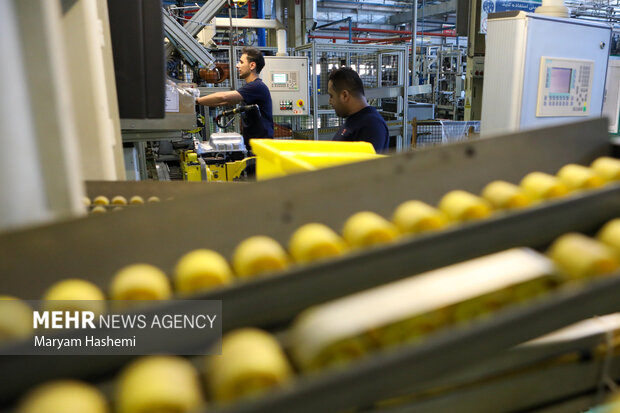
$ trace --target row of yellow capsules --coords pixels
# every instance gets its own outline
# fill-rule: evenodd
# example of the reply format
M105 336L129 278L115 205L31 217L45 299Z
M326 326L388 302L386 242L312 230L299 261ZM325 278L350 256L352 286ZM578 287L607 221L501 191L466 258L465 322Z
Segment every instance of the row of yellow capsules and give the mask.
M560 170L560 178L537 172L527 175L522 182L523 191L515 185L501 181L496 181L484 187L482 199L463 191L452 191L443 197L437 209L419 201L409 201L402 204L395 210L391 222L372 212L364 211L354 214L344 223L341 236L327 226L319 223L309 223L297 229L289 239L288 252L275 240L266 236L253 236L241 242L233 252L232 267L220 253L212 250L200 249L189 252L179 259L174 270L173 279L178 292L184 294L207 290L231 283L236 279L251 278L284 270L294 263L301 265L314 261L342 255L350 249L361 248L394 240L401 234L413 234L439 229L452 222L483 218L489 215L493 209L507 209L526 206L534 199L544 199L569 193L569 189L558 180L566 180L573 189L601 186L607 180L620 180L620 161L612 158L600 158L592 164L594 169L603 171L605 178L601 178L588 168L578 165L568 165ZM149 286L148 278L153 278L153 285L163 285L163 273L151 266L137 263L122 270L114 279L137 279ZM170 290L162 287L155 293L147 299L162 299L170 296ZM134 299L133 294L119 293L120 299ZM131 276L135 271L141 275ZM120 286L127 284L118 280ZM121 292L125 288L115 288Z
M133 361L122 370L114 384L111 403L97 387L81 381L63 380L48 382L28 392L22 399L17 409L17 413L108 413L113 411L117 413L154 413L169 412L182 413L197 412L207 407L207 399L219 404L226 404L239 399L255 397L270 390L290 383L294 375L292 367L277 340L270 334L258 329L247 328L234 331L225 336L222 343L222 355L206 356L204 360L197 358L196 362L202 361L203 368L199 371L191 361L178 356L146 356Z
M525 302L542 295L568 281L586 280L604 274L612 273L620 268L620 218L609 222L600 230L595 239L576 233L565 234L554 241L547 252L547 256L526 248L516 248L435 270L308 309L297 318L290 331L290 345L295 360L304 369L313 370L349 362L378 349L425 339L429 334L447 327L464 324L507 306Z
M224 257L215 251L203 249L192 251L181 257L176 266L172 278L178 293L185 294L203 291L232 283L235 279L250 278L287 269L292 261L300 264L341 255L350 249L362 248L395 240L402 234L415 234L440 229L451 223L485 218L490 215L494 208L500 210L526 207L532 202L562 196L573 190L595 188L609 181L620 180L620 160L603 156L593 162L591 168L574 164L567 165L560 169L557 177L539 172L533 172L524 177L519 186L503 181L495 181L484 187L481 198L464 191L451 191L440 200L438 209L419 201L406 201L395 210L391 222L375 213L364 211L354 214L343 224L342 237L325 225L317 223L304 224L290 237L288 254L278 242L266 236L253 236L240 243L233 253L232 268ZM155 300L168 299L173 295L169 279L164 272L149 264L135 264L122 269L113 278L110 289L110 298L117 300ZM104 295L97 287L83 280L65 280L51 287L43 299L56 300L95 300L104 299Z
M583 166L571 164L561 169L558 178L543 173L535 172L525 177L521 184L523 191L515 185L501 181L490 183L483 191L483 199L463 191L452 191L443 197L437 209L419 201L408 201L399 206L394 213L392 223L373 212L365 211L354 214L344 224L341 237L329 227L318 223L309 223L299 228L290 238L288 252L276 241L267 236L253 236L240 243L233 253L232 266L216 251L201 249L189 252L180 259L175 268L173 279L178 292L184 294L207 290L228 284L239 278L250 278L287 269L292 261L299 264L341 255L351 248L360 248L394 240L401 234L412 234L439 229L452 222L483 218L489 215L493 208L504 209L523 207L529 204L531 199L545 199L566 194L570 191L560 180L566 181L570 188L576 189L600 186L607 180L620 180L620 160L604 157L593 162L591 170ZM137 264L124 269L115 277L111 291L119 299L135 299L135 294L125 288L127 284L143 284L139 290L142 295L151 288L152 293L142 299L164 299L171 296L171 290L162 272L147 264Z
M121 210L128 205L141 205L145 203L144 198L138 195L132 196L128 201L126 197L119 195L112 198L112 200L105 196L99 195L92 200L86 196L83 197L83 203L86 208L89 208L90 213L95 214L107 212L108 209L117 210ZM160 198L156 196L149 196L146 201L148 203L154 203L161 202Z
M438 228L445 223L481 219L490 215L493 210L505 210L523 208L550 199L562 197L572 192L598 188L608 183L620 181L620 160L608 157L601 157L593 161L590 167L576 164L568 164L559 169L556 176L540 172L533 172L526 175L517 185L504 181L493 181L484 187L479 197L464 191L452 191L444 196L439 203L439 211L443 213L443 218L435 221ZM403 205L410 205L411 213L406 215L403 207L402 216L416 216L413 210L414 205L419 204L416 200ZM427 210L429 215L433 211L437 210ZM394 220L399 219L395 213ZM398 227L406 227L404 224Z
M573 192L597 188L609 183L620 181L620 160L608 157L601 157L592 162L590 167L574 164L567 164L559 170L556 176L540 172L533 172L525 176L518 185L499 180L490 183L484 187L480 197L462 190L454 190L444 195L436 208L420 201L408 201L400 205L395 211L392 217L392 223L372 212L365 211L353 215L345 224L343 231L344 238L354 247L361 247L393 240L399 235L413 235L429 231L439 230L449 225L467 221L483 219L491 215L494 210L507 210L523 208L550 199L561 197Z
M532 203L565 195L572 191L599 187L606 183L620 180L620 160L602 156L593 162L591 168L574 164L567 165L560 169L557 177L539 172L534 172L524 177L519 186L503 181L494 181L484 188L481 197L459 190L449 192L440 200L438 209L420 201L408 201L397 207L390 221L373 212L367 211L358 212L347 219L341 231L342 237L330 228L320 223L309 223L297 229L292 235L288 243L290 258L280 244L266 236L253 236L240 243L233 255L233 266L238 277L249 277L286 269L291 261L300 264L341 255L350 249L356 249L393 241L402 235L410 235L440 229L452 223L484 218L490 215L494 209L500 210L526 207ZM208 261L204 252L205 258L200 266L208 267Z
M536 202L565 195L572 191L599 187L607 182L620 181L620 160L602 156L593 162L591 168L574 164L567 165L560 169L557 177L539 172L534 172L524 177L519 186L503 181L493 181L482 190L482 198L461 190L451 191L440 200L438 209L420 201L408 201L397 207L390 221L373 212L367 211L358 212L347 219L341 231L342 237L330 228L320 223L309 223L297 229L290 238L288 251L293 262L301 264L344 254L350 249L356 249L393 241L402 235L412 235L440 229L452 223L485 218L495 210L522 208ZM253 236L242 242L237 248L233 256L233 266L239 277L250 277L287 268L291 262L285 250L273 239L263 236ZM207 259L202 264L207 268Z
M100 391L92 385L75 381L58 381L44 384L24 396L17 413L62 413L69 411L76 413L153 413L163 411L192 412L207 406L206 398L217 404L226 404L241 399L254 397L291 384L295 375L294 364L307 371L348 363L378 349L421 340L441 328L470 322L511 304L522 303L545 294L568 280L582 280L608 273L620 267L620 218L606 224L598 233L597 240L578 234L567 234L557 239L551 246L547 257L527 248L516 248L443 268L317 306L302 313L293 324L288 334L288 346L295 363L290 362L278 340L267 332L252 328L239 329L224 335L221 355L206 356L200 373L188 359L171 356L152 356L140 358L124 368L115 384L113 409Z

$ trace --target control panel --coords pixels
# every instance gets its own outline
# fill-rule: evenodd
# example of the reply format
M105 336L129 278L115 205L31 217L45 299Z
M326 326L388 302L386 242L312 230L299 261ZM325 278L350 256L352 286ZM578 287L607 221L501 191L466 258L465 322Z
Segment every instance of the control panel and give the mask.
M471 77L476 78L480 78L482 79L484 75L484 56L475 56L471 58L468 57L467 63L469 64L473 64L473 65L471 72Z
M265 56L265 66L261 72L261 77L270 90L273 108L273 116L300 116L309 114L309 89L308 84L309 74L307 57L297 56Z
M299 85L297 79L299 74L297 71L273 70L269 72L269 78L267 81L268 87L271 89L282 90L295 91L299 90Z
M594 61L577 59L562 59L543 56L541 59L536 116L540 117L573 116L589 116L592 84L594 73Z

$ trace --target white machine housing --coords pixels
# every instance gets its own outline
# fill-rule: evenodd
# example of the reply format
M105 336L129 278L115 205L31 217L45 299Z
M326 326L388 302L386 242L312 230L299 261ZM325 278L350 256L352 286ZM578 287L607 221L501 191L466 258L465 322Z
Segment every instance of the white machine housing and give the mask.
M308 83L309 75L308 58L301 56L265 56L265 66L261 72L261 77L263 81L269 89L271 94L274 116L307 116L309 113L309 88Z
M481 133L485 135L511 132L523 129L535 128L601 116L611 36L611 28L608 24L573 19L559 18L519 11L498 14L488 22L482 108Z
M616 135L620 134L619 126L620 120L620 56L611 56L609 62L607 76L605 99L603 107L603 116L606 116L609 120L609 132Z

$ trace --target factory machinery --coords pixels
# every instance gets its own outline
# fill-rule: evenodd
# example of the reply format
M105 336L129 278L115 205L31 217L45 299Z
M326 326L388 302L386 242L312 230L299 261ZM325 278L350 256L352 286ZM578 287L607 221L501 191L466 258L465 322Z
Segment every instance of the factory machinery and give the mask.
M399 203L415 198L433 205L449 190L460 189L477 193L493 179L517 182L531 171L554 173L566 163L588 164L596 158L611 154L605 121L590 121L400 154L384 158L244 185L197 185L191 190L171 190L178 182L159 189L162 200L174 191L172 201L0 235L1 293L35 300L56 280L75 277L88 279L105 289L113 273L125 265L146 261L170 273L178 257L195 248L213 248L229 258L236 244L253 234L269 235L284 245L295 229L309 222L320 222L337 229L355 212L369 210L388 217ZM617 363L604 364L592 349L605 344L610 335L598 330L574 339L541 341L538 345L514 346L588 317L620 311L620 273L574 289L560 289L542 299L437 336L417 346L403 346L397 350L374 355L344 368L311 375L299 374L292 385L248 402L222 407L209 405L209 412L337 412L354 406L363 411L405 412L502 411L574 412L594 404L601 378L620 379ZM405 239L316 264L293 267L277 275L241 282L191 298L223 300L223 332L250 325L281 332L296 315L310 306L430 270L518 246L526 246L543 251L557 237L571 231L593 234L605 223L620 216L620 187L617 183L515 212L497 214L487 219L424 236ZM91 379L105 388L111 383L102 381L128 361L127 357L5 357L0 357L0 369L7 378L0 391L0 400L6 407L35 384L60 377ZM565 363L545 363L548 359L568 353L587 354ZM379 406L376 401L412 393L418 397ZM91 182L89 191L104 190L109 197L119 188ZM609 347L605 361L617 360ZM175 219L193 213L197 219ZM165 343L172 351L178 343Z
M416 81L423 85L432 85L432 92L418 96L416 101L420 103L432 103L435 109L432 118L459 120L464 120L464 98L461 94L464 90L464 79L466 64L466 49L461 47L439 45L441 46L427 46L420 48L425 52L416 55ZM425 119L418 116L418 120Z
M278 48L261 47L266 59L266 66L260 74L272 93L275 138L313 139L318 140L331 138L342 122L328 104L327 81L329 71L342 65L350 66L360 73L370 104L378 108L386 119L393 140L391 146L400 151L410 147L412 133L411 118L429 119L435 118L434 109L442 110L453 119L461 119L462 104L460 83L463 61L461 49L445 48L430 48L420 72L424 85L408 86L407 75L408 50L405 46L316 44L312 43L288 50L282 47L283 42L278 36ZM206 4L182 27L167 11L163 13L166 36L171 42L167 45L168 59L168 76L175 79L179 88L198 87L201 95L237 89L242 83L234 68L241 52L241 46L226 47L213 45L214 28L223 25L227 19L211 19L221 4ZM220 108L197 108L200 120L197 124L195 111L172 86L166 92L166 117L160 120L122 119L122 132L129 178L148 176L145 160L147 142L195 139L205 143L219 132L239 132L239 122L232 123L227 131L221 129L213 120L222 112ZM163 170L172 165L171 173L158 174L160 179L188 179L215 180L238 179L239 164L224 166L229 162L237 162L241 151L218 152L218 172L209 174L209 151L201 153L191 143L185 150L192 150L197 154L186 157L182 151L174 152L175 158L171 159L168 152L160 159ZM280 34L283 28L274 21L257 22L252 19L235 19L234 26L242 27L246 24L263 24ZM409 104L409 98L417 95L429 101L430 105ZM180 176L174 172L179 161L182 169ZM216 141L210 146L219 146ZM231 172L222 173L225 168Z

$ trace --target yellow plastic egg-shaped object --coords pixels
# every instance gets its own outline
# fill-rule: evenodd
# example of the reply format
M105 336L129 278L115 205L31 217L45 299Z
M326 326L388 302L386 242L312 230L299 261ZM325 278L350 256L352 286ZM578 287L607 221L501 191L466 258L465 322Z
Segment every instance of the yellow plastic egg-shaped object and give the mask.
M32 335L33 329L33 310L27 303L14 297L4 295L0 295L0 343L26 338Z
M439 208L451 221L466 221L482 219L490 215L492 211L491 206L487 201L482 198L465 191L459 190L454 190L444 195L439 203Z
M597 235L597 239L615 250L617 254L620 254L620 218L617 218L610 221L603 226Z
M90 212L93 214L99 214L106 213L107 211L107 209L102 205L96 205Z
M220 402L226 402L259 394L282 385L292 378L292 370L287 359L278 342L273 336L261 330L253 328L246 328L233 331L224 336L222 343L222 356L208 356L206 362L206 370L207 384L213 397Z
M26 395L20 404L17 410L18 413L105 413L110 412L108 405L102 393L94 386L82 382L70 380L64 380L62 381L56 381L44 384L37 387Z
M335 256L341 255L347 248L346 244L342 238L334 231L325 225L318 223L309 223L299 228L294 232L289 241L289 251L293 259L297 262L309 262Z
M141 358L133 362L122 371L117 382L116 397L117 413L129 413L172 412L177 413L196 412L204 403L198 373L192 364L187 360L181 357L167 356L151 356Z
M373 212L367 211L363 211L355 214L348 218L343 227L342 234L346 242L351 246L355 248L361 248L393 241L398 237L398 231L395 225L381 216Z
M141 196L135 195L130 198L129 203L133 205L144 204L144 200Z
M105 196L98 196L93 200L93 204L96 205L109 205L110 203L109 199Z
M116 205L127 205L127 199L123 196L120 195L116 196L112 199L111 204Z
M94 284L88 281L80 279L65 279L54 284L44 293L42 306L44 310L51 311L91 311L97 314L101 314L105 312L106 306L105 301L105 296L101 289Z
M540 172L532 172L523 178L520 183L520 187L534 200L541 200L562 197L570 192L569 188L555 176Z
M158 268L149 264L133 264L123 268L116 273L110 285L110 297L114 300L162 300L169 299L171 295L171 289L169 280L163 272Z
M605 184L605 179L598 175L593 169L577 164L567 164L558 171L557 175L560 180L572 190L591 189L599 187Z
M620 159L613 158L609 157L600 157L592 162L591 167L596 173L604 178L609 181L615 181L620 180Z
M497 180L499 181L494 181L485 186L482 192L482 197L488 201L495 209L514 209L527 207L532 201L530 197L518 186L508 182Z
M447 225L448 219L443 212L421 201L413 200L402 203L397 207L392 217L392 221L401 233L408 234L415 234L424 232L437 230L442 228Z
M176 290L182 293L189 293L198 291L211 289L231 282L233 278L232 271L228 263L222 255L214 251L206 249L199 249L187 253L180 258L175 267L174 274L174 281Z
M577 279L595 276L611 272L618 268L620 262L611 248L596 240L577 233L570 233L557 238L550 247L548 253L550 257L559 268L572 279Z
M247 278L284 269L288 267L289 261L286 253L282 246L272 238L265 236L252 236L239 244L234 251L232 261L235 272L237 276Z

